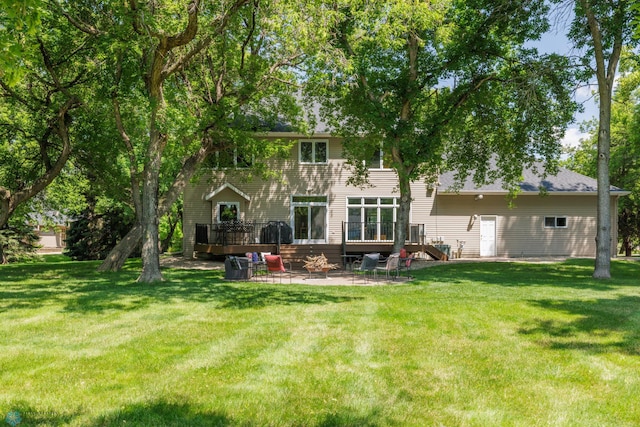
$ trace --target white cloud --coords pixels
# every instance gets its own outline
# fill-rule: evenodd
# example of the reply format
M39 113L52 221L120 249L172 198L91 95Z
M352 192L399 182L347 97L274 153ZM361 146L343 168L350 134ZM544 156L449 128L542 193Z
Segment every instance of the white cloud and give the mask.
M580 132L579 128L575 127L569 127L566 132L564 136L561 141L561 142L564 147L576 147L580 145L580 141L589 137L589 134Z

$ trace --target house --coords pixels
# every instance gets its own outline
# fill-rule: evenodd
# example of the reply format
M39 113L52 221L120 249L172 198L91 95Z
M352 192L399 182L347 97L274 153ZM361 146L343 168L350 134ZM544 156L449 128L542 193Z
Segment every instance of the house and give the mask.
M47 211L41 214L39 213L32 213L30 216L30 222L39 237L39 253L61 252L66 245L66 233L69 227L70 219L65 215L57 211Z
M345 168L340 139L323 132L310 137L285 132L272 132L268 137L293 139L294 143L289 159L273 160L272 168L282 171L282 179L269 181L254 179L247 182L239 178L242 173L239 160L228 168L212 168L210 173L184 190L184 252L186 256L220 255L258 251L283 253L287 258L300 262L308 255L324 253L334 263L346 255L370 251L391 252L399 199L395 171L384 167L383 152L369 163L371 188L360 189L346 184L350 171ZM526 172L514 207L510 205L500 182L476 188L469 181L454 191L453 173L441 174L437 187L428 189L423 182L412 182L412 201L406 247L411 252L422 252L432 246L452 257L523 257L555 256L594 257L595 253L597 191L596 180L567 170L561 170L558 174L541 180L530 171ZM618 198L629 193L611 187L611 212L617 212ZM612 254L616 254L616 214L612 218Z

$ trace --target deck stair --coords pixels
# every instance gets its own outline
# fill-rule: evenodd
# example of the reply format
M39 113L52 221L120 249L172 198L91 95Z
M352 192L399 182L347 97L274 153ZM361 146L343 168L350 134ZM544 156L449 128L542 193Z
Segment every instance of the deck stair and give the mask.
M443 252L434 246L432 245L426 245L425 250L425 252L435 260L445 261L449 260L447 254Z

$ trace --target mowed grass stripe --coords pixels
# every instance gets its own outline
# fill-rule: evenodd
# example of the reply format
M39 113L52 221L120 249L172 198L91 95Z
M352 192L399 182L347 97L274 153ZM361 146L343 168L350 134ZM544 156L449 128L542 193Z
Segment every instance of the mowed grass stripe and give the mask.
M575 260L547 265L512 263L449 264L417 271L412 283L372 287L311 287L302 285L224 282L220 272L165 270L166 282L151 286L136 284L138 262L129 263L123 273L95 273L95 263L74 263L63 260L34 265L0 266L0 278L10 277L0 288L0 415L16 409L24 414L22 425L207 425L331 426L442 425L483 426L487 425L634 426L640 418L637 397L640 391L639 263L614 261L612 281L591 280L592 260Z

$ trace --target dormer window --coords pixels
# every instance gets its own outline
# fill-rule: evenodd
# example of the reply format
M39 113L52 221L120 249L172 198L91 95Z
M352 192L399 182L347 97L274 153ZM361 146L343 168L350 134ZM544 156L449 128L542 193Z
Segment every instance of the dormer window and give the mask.
M309 164L326 164L328 160L328 142L325 140L299 140L299 162Z

